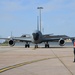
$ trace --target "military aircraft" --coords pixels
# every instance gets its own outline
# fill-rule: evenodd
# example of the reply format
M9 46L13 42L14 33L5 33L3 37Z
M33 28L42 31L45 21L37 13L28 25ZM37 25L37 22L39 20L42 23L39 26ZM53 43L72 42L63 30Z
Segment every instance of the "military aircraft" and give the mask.
M19 41L19 42L25 42L25 48L27 48L28 47L29 48L30 47L30 42L35 44L35 48L38 48L38 44L43 43L44 42L45 43L45 48L49 48L50 47L49 42L55 42L56 41L56 42L59 42L59 44L60 46L64 46L65 45L65 41L66 39L70 39L72 40L75 39L75 37L70 37L65 35L51 35L51 34L42 34L41 30L39 30L39 25L38 25L39 24L37 19L37 30L33 32L32 35L30 35L26 37L26 35L21 37L13 37L12 36L8 38L0 38L0 39L4 39L10 41L8 42L10 46L14 46L15 45L16 41ZM40 29L42 29L40 28ZM41 26L40 26L41 27Z
M9 40L9 44L10 46L14 46L16 42L17 41L21 42L25 42L25 48L29 47L28 48L30 47L30 42L35 44L35 48L38 48L38 44L42 43L43 41L45 44L45 48L49 48L49 42L55 42L55 41L59 42L60 47L61 46L64 46L65 45L65 41L66 39L70 39L73 40L74 38L75 37L71 37L64 35L46 35L48 34L44 35L43 35L41 31L37 30L33 32L31 36L27 37L26 36L24 37L16 37L4 38L0 38L1 39Z

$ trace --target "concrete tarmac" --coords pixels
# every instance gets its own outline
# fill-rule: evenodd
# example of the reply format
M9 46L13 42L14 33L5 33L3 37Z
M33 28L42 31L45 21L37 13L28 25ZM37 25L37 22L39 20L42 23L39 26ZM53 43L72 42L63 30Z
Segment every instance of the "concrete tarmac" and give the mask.
M0 75L75 75L75 63L73 61L74 58L73 53L73 49L72 47L66 48L67 47L59 48L36 48L38 49L31 48L17 47L1 46L0 47Z

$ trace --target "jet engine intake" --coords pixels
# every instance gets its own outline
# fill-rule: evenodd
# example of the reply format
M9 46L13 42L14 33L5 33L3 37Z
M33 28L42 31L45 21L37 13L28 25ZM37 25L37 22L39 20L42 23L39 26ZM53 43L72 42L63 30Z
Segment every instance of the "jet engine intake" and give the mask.
M15 45L15 41L14 40L10 40L9 43L10 46L14 46Z
M64 39L60 39L59 41L59 45L62 46L66 45L65 44L65 40Z

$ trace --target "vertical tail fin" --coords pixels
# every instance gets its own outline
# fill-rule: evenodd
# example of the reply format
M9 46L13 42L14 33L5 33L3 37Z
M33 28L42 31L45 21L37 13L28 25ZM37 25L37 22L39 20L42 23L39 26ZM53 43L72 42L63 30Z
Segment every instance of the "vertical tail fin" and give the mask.
M39 30L39 16L37 16L37 30Z

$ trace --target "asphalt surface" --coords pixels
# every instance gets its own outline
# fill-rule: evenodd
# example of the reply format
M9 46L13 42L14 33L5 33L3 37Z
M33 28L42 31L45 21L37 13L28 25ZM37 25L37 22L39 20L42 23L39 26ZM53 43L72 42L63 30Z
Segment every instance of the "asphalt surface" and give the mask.
M73 52L73 48L71 47L67 48L69 47L65 47L61 48L59 47L51 48L40 48L36 49L32 48L16 47L12 47L6 46L8 47L4 46L5 47L0 46L0 75L75 75L75 63L73 61L74 57Z

